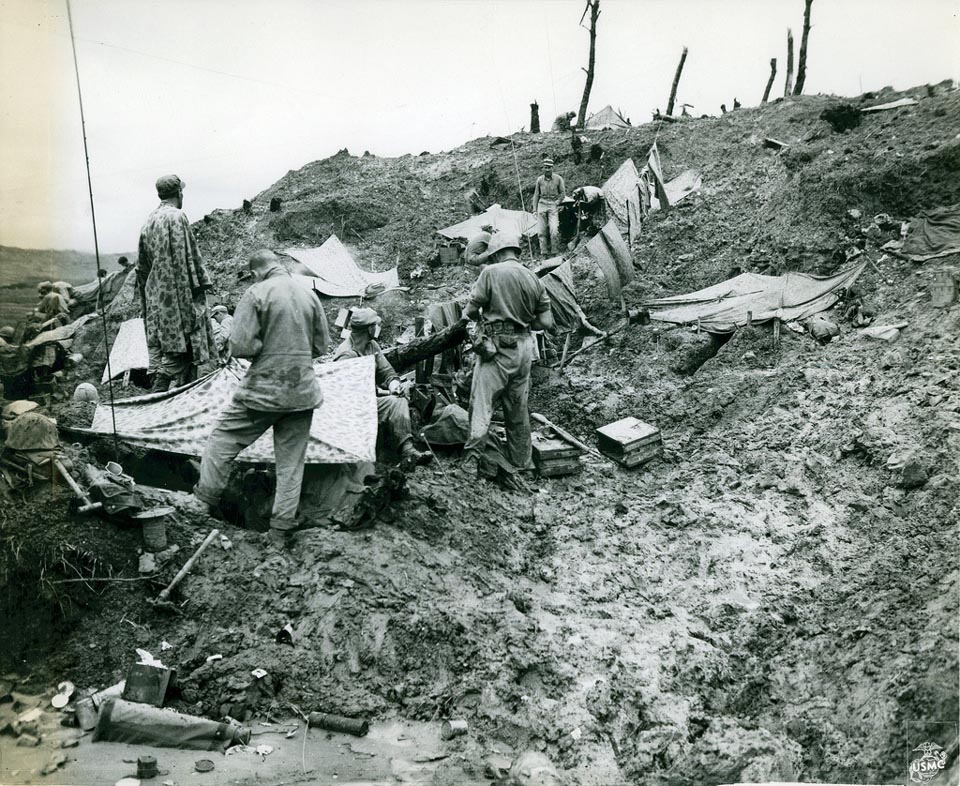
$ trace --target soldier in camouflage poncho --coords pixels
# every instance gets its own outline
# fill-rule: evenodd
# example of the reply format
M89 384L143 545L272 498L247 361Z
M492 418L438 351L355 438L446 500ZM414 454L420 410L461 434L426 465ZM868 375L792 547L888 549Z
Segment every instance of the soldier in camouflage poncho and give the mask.
M137 280L150 358L151 371L155 373L154 390L167 390L196 378L196 367L218 357L204 294L212 286L201 259L196 239L182 209L182 192L185 184L175 174L159 178L156 185L161 203L149 216L141 231L137 269Z

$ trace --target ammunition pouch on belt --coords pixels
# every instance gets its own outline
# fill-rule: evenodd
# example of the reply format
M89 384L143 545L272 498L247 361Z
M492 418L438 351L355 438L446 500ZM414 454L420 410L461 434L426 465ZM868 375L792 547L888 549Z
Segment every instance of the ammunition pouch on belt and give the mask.
M478 324L473 333L471 340L473 351L482 362L487 362L493 359L497 353L497 347L492 338L485 333L483 324Z
M485 362L493 359L497 353L498 348L509 349L517 347L522 337L530 332L528 327L509 322L497 321L498 322L481 323L478 327L473 342L473 349L480 359Z

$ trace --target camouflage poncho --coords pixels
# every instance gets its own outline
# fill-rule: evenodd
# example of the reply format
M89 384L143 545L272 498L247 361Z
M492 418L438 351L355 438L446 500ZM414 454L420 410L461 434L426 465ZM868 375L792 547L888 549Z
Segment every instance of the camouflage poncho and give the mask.
M192 346L194 363L199 364L216 358L217 354L204 295L211 284L201 259L197 243L185 213L173 205L163 202L152 212L141 230L137 268L137 281L140 292L148 346L157 347L163 354L186 353Z

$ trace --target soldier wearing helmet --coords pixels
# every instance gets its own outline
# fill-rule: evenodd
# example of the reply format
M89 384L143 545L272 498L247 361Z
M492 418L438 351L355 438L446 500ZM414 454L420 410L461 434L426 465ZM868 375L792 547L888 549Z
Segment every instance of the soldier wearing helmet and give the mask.
M474 471L487 440L488 432L496 400L502 403L507 436L507 459L516 469L527 469L531 462L531 438L528 407L530 370L537 349L531 330L552 329L554 322L549 298L542 282L519 262L520 235L514 230L500 230L492 235L486 254L488 265L480 273L465 311L465 316L479 322L484 339L475 346L488 348L478 350L471 389L469 438L465 446L464 467L468 473Z

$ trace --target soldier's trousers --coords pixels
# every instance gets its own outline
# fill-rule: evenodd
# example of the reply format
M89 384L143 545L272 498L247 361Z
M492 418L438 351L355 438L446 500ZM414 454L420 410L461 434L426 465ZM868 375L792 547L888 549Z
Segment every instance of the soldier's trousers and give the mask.
M222 414L206 444L201 462L200 481L193 491L196 497L209 505L216 505L228 481L231 463L239 453L255 441L272 426L276 468L276 488L270 525L274 529L288 530L296 528L296 514L299 503L304 470L304 462L314 410L290 412L268 412L251 409L232 401Z
M378 441L383 445L395 449L399 449L403 443L412 438L412 430L408 399L398 396L389 395L377 397L378 419L379 432Z
M559 231L559 218L558 205L542 203L538 206L537 218L538 222L538 235L541 254L545 256L552 254L556 255L561 253Z
M494 358L488 361L476 360L472 383L469 412L470 420L469 438L465 446L465 453L475 452L481 454L487 439L491 420L498 403L502 406L507 439L507 457L514 466L521 469L529 467L531 462L531 435L528 406L530 373L535 350L535 338L531 333L505 337L516 340L516 347L501 346L499 337L495 339L499 349Z

